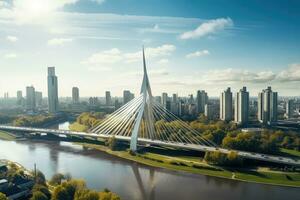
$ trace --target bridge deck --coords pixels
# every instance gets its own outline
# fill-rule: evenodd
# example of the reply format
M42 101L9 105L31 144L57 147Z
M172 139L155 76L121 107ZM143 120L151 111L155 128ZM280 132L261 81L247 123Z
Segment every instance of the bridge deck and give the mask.
M249 152L236 150L232 150L221 148L200 145L183 143L173 142L169 142L157 140L153 140L144 138L138 138L138 142L148 144L164 146L185 149L200 151L207 152L212 152L219 151L226 154L230 153L231 151L235 151L240 156L245 158L264 161L276 163L292 165L296 166L300 166L300 160L287 157L277 156L259 153ZM99 134L73 131L65 130L47 129L41 128L21 127L9 126L0 125L0 130L14 131L18 131L40 133L44 133L57 135L76 136L84 137L101 138L109 138L113 135ZM130 142L131 138L129 137L115 135L116 139Z

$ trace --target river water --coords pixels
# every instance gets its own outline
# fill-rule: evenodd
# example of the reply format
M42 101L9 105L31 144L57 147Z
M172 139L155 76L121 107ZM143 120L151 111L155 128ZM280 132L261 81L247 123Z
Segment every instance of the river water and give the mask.
M48 179L56 172L69 173L75 178L81 178L86 180L88 187L99 190L107 188L119 194L122 199L131 200L149 199L154 200L235 200L243 199L244 200L265 200L270 199L274 200L285 199L299 199L300 193L300 189L296 188L283 187L241 182L201 175L196 175L180 172L175 172L163 169L159 169L138 164L111 156L99 151L91 149L65 142L49 141L4 141L0 140L0 158L12 160L21 164L27 168L32 169L35 162L40 170L44 172ZM64 129L68 128L69 122L58 124L57 128Z

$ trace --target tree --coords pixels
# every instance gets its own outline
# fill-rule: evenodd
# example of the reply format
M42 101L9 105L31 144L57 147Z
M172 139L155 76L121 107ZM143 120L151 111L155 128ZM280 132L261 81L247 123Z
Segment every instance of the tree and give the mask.
M46 185L46 180L45 176L41 171L37 170L35 180L36 184L45 185Z
M65 178L64 175L60 173L57 173L53 175L49 183L52 185L60 185L63 179Z
M95 191L90 190L86 189L84 189L76 191L74 198L74 200L99 200L99 194Z
M52 194L52 196L51 200L72 200L68 194L67 189L60 185L58 186L54 189L54 190Z
M72 198L73 200L76 191L85 189L86 188L86 184L85 181L81 180L77 180L75 179L73 180L72 180L65 182L61 184L66 190L71 200Z
M31 198L29 199L32 200L49 200L46 195L39 191L37 191L33 193Z
M41 192L49 199L51 199L51 194L49 190L46 186L37 184L35 185L34 186L32 190L33 193L37 192Z
M0 200L9 200L6 196L6 195L0 192Z
M107 142L107 144L112 151L116 150L117 142L115 136L113 136L109 138Z
M99 193L100 199L98 200L120 200L120 197L114 193L108 190L109 189L104 189L104 191Z

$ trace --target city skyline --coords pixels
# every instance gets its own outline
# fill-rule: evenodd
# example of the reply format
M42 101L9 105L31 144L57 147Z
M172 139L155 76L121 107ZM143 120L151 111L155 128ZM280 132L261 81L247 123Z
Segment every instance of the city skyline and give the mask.
M217 97L222 90L229 86L235 92L244 86L248 88L251 96L256 97L260 91L270 85L282 96L299 96L300 69L299 52L299 3L290 1L289 5L282 1L275 2L267 1L260 4L254 2L238 3L229 5L224 1L218 1L222 11L204 1L200 3L196 1L185 3L181 1L169 1L159 2L162 8L156 9L150 9L150 3L140 3L134 0L120 1L109 0L103 1L89 1L69 0L61 2L46 0L37 1L34 7L30 7L25 3L30 0L0 1L0 45L0 65L2 70L0 82L0 90L2 94L9 92L10 96L15 96L17 91L21 89L24 93L25 86L32 85L39 91L47 94L46 70L47 66L55 66L59 84L58 92L59 96L71 96L71 89L74 85L79 87L81 96L104 96L105 91L109 90L113 96L122 96L123 90L129 90L138 95L142 71L140 67L141 48L144 43L149 67L149 72L155 97L166 91L169 94L177 93L181 96L186 96L191 93L195 95L197 90L205 90L210 97ZM254 16L244 10L256 11ZM266 16L264 12L269 12L273 19ZM157 2L153 1L151 5L156 8ZM13 80L15 84L5 84ZM43 7L43 3L48 5L47 9ZM131 5L136 5L134 10Z

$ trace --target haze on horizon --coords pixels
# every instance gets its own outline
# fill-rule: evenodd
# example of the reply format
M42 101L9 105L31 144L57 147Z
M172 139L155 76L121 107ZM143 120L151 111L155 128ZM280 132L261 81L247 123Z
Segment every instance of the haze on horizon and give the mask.
M300 72L300 2L292 0L264 1L233 1L229 4L227 0L211 1L156 0L150 1L128 0L16 0L0 0L0 93L9 92L10 96L15 96L17 90L25 90L26 86L32 85L46 96L47 86L47 66L55 66L59 84L59 96L71 96L71 88L75 86L79 87L81 96L104 96L105 90L110 90L113 96L121 96L123 90L128 89L136 93L139 92L142 79L142 58L141 49L144 44L150 81L154 95L159 95L163 92L177 93L181 96L193 93L200 89L206 90L209 96L216 96L227 87L231 87L234 92L246 85L252 96L256 96L259 91L270 85L281 96L299 96Z

